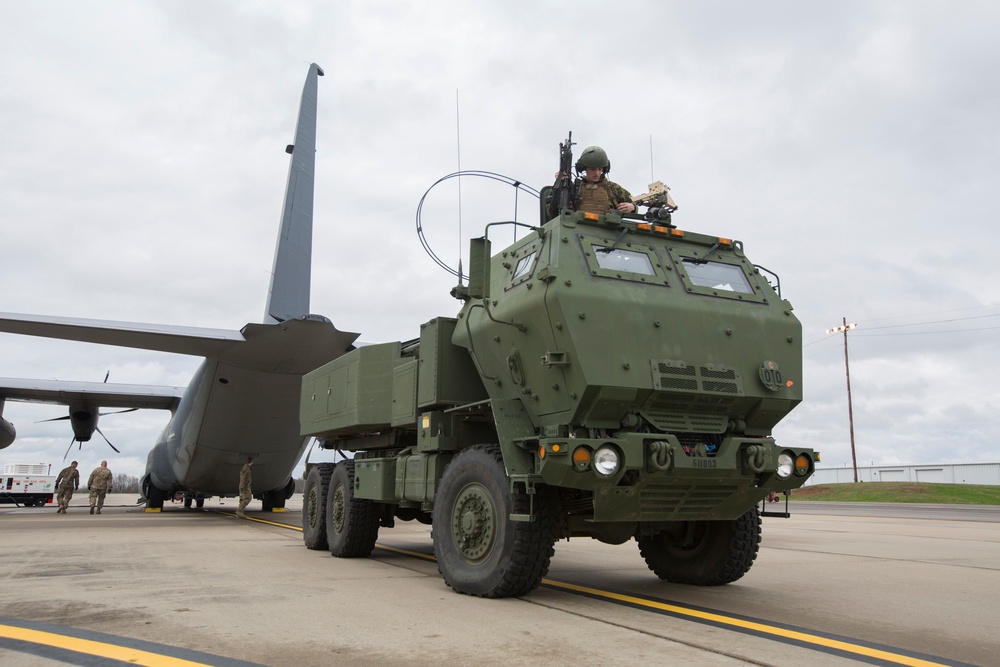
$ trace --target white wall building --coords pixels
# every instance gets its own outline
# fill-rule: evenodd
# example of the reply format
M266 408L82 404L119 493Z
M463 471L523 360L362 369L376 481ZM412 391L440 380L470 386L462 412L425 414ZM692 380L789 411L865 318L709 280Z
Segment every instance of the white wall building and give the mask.
M915 482L990 485L1000 486L1000 462L996 463L896 465L857 466L858 482ZM841 483L854 483L854 473L851 467L841 468L817 468L814 474L807 481L805 485Z

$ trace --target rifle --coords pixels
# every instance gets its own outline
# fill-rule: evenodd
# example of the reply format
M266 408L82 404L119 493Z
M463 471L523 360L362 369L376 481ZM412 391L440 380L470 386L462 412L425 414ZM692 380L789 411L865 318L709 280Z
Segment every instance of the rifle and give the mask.
M556 190L558 191L558 212L574 208L577 203L579 196L576 184L572 176L573 161L572 150L572 132L570 131L565 142L560 142L560 159L559 174L557 178Z

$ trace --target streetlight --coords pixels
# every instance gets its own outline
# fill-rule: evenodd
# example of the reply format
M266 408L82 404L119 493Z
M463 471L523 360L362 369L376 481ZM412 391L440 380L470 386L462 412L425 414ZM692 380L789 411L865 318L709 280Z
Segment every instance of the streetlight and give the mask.
M854 482L858 482L857 464L855 446L851 392L849 368L848 346L847 335L848 331L854 329L858 326L857 323L847 323L844 316L842 325L825 330L827 334L843 332L844 338L845 366L846 372L850 437Z

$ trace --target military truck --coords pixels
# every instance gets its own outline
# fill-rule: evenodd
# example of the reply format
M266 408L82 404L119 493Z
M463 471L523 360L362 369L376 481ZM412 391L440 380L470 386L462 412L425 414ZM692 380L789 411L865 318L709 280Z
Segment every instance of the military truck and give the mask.
M634 540L650 569L663 581L715 586L736 581L749 570L758 552L762 515L788 516L788 512L763 512L763 501L772 491L786 494L805 483L820 455L811 449L779 444L771 437L773 427L802 399L801 327L774 274L752 263L739 241L678 229L668 207L650 206L645 215L591 214L567 207L494 255L489 234L507 223L492 223L470 245L468 283L451 290L462 305L456 317L438 317L422 325L417 339L360 347L304 376L302 385L301 432L352 459L308 465L304 489L303 530L305 546L341 557L365 557L373 551L379 530L404 519L430 524L435 555L445 583L459 593L488 597L521 596L536 588L547 571L556 540L587 536L614 545Z

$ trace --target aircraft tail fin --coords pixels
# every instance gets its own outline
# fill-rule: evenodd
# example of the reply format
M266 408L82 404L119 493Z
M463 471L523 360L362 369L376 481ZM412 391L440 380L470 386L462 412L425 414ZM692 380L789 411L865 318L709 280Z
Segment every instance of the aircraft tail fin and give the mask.
M263 323L277 323L309 314L311 269L317 102L317 77L324 75L323 69L313 62L309 69L303 91L295 135L295 143L286 149L291 155L291 159L279 232L275 252L270 284Z

